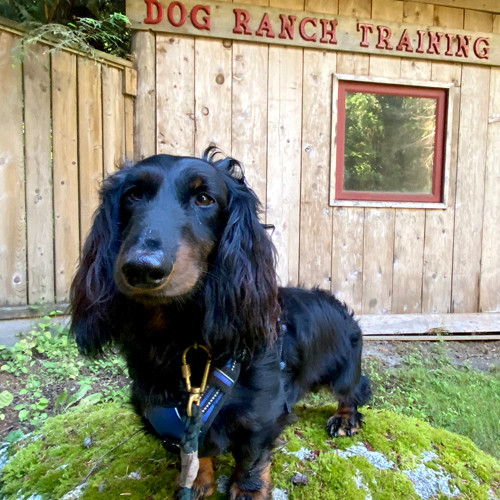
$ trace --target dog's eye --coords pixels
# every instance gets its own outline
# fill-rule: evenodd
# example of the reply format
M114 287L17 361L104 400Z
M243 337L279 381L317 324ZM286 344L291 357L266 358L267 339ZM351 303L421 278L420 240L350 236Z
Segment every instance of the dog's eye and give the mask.
M129 189L125 194L127 198L131 201L138 201L142 199L143 197L143 192L139 189L136 187Z
M200 193L196 195L195 200L196 205L202 207L207 207L215 203L214 199L208 195L204 193Z

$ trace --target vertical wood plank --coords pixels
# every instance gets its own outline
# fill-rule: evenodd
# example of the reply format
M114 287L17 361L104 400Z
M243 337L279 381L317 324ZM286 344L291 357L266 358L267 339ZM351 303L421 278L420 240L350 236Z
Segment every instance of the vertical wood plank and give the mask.
M103 154L104 174L109 175L122 165L125 159L125 126L123 86L122 75L123 71L103 64L102 69L102 89L103 123Z
M332 222L332 212L329 203L330 148L331 126L332 75L336 68L336 58L334 53L304 50L302 125L302 158L300 232L300 251L299 282L307 286L316 286L329 290L331 286Z
M80 237L82 244L85 239L90 228L93 214L98 205L98 192L103 176L102 124L102 100L101 77L101 65L78 56L78 120L79 154L80 218Z
M0 114L1 118L0 123L0 184L3 190L0 202L0 305L20 305L27 303L26 263L25 196L23 140L22 77L22 69L20 64L14 65L11 56L11 50L19 38L0 31L0 96Z
M457 88L454 92L452 134L452 142L450 162L450 178L448 190L448 207L444 210L426 210L422 299L422 313L449 313L451 309L451 293L455 207L456 170L458 153L459 114L460 98L461 66L456 64L432 62L432 80L455 84ZM436 5L435 12L435 21L438 26L463 29L463 11L456 9L442 8L438 10Z
M232 77L232 43L228 41L205 39L195 39L195 114L196 118L195 141L195 154L199 157L208 145L212 144L218 146L227 154L231 154L231 99Z
M485 190L483 224L481 269L480 282L480 298L479 311L500 311L500 231L498 231L498 221L500 221L500 205L499 201L500 185L500 94L500 68L491 68L488 131L488 142L486 162ZM500 16L496 16L493 27L493 32L500 33Z
M479 288L482 234L482 229L486 152L487 146L490 68L464 65L462 69L462 97L460 111L460 121L457 174L455 227L454 238L452 291L452 312L477 312L479 305ZM475 16L468 16L466 10L465 23L465 30L478 30L484 27L481 23L477 24L470 22Z
M245 175L249 184L258 196L265 209L266 199L267 167L267 114L268 70L268 47L254 44L234 43L233 48L233 78L232 101L232 155L237 159L243 162L245 169Z
M77 96L77 81L76 56L62 51L52 54L52 113L53 147L53 184L54 200L55 270L56 302L68 301L71 280L75 270L79 255L79 214L78 191Z
M134 144L134 113L135 97L126 95L124 97L125 135L125 159L127 162L131 162L135 159Z
M156 35L156 53L157 129L157 152L181 155L194 155L195 102L194 89L195 82L194 67L195 62L194 49L194 38L176 37L169 35Z
M151 155L155 154L156 142L156 92L155 85L156 81L155 74L156 70L155 63L155 35L149 32L139 31L134 33L132 40L132 50L135 54L136 68L138 73L137 90L137 96L135 100L135 107L134 126L135 132L134 149L135 159L139 160Z
M46 47L41 44L32 47L25 60L24 66L25 116L26 185L26 203L28 251L28 303L54 302L54 263L53 240L53 215L51 141L51 111L50 58Z
M364 256L363 279L363 298L362 307L363 313L384 313L391 312L393 288L393 267L395 224L395 209L378 209L366 208L365 212L364 229ZM371 56L370 61L370 76L378 76L399 78L401 73L401 63L399 58L394 58L390 62L388 57L381 57ZM380 10L384 6L385 17L392 21L401 21L401 10L392 11L392 0L377 0Z
M392 313L420 313L422 309L423 253L425 225L425 210L400 209L395 211L395 226ZM401 59L401 73L405 78L424 81L431 79L431 62ZM413 4L409 6L405 3L403 13L404 22L413 23L422 22L426 24L432 24L433 16L433 10L424 8L420 10L421 4Z
M362 314L363 290L364 229L364 219L365 209L354 207L345 208L333 207L332 270L332 290L340 299L344 301L358 314ZM337 53L337 71L342 74L369 75L369 57L357 54L342 55ZM332 130L331 161L332 169L336 168L335 135L335 130ZM334 94L332 106L332 125L336 127L337 97ZM346 15L341 11L346 6L342 1L339 5L339 14ZM370 15L365 11L364 18Z
M300 216L300 183L301 157L300 153L302 113L302 49L269 47L269 92L268 115L268 179L267 194L268 222L277 226L273 237L279 256L277 271L283 285L290 283L297 284L298 278Z

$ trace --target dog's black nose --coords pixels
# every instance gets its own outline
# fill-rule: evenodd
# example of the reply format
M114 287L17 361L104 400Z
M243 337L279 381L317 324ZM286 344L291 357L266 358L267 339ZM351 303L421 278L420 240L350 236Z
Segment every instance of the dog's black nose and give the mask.
M163 252L140 252L130 257L123 265L121 269L123 275L128 284L135 288L150 289L156 288L162 285L166 280L171 272L172 268L165 263Z

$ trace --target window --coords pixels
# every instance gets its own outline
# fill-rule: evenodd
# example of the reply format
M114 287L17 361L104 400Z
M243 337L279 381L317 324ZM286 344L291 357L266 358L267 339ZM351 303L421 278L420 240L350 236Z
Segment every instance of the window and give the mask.
M336 157L332 158L336 163L333 195L333 204L340 205L350 203L360 205L383 205L376 202L389 202L391 207L403 204L433 204L442 207L445 202L446 160L449 96L449 86L426 86L367 81L338 79L336 87L338 101L336 132Z

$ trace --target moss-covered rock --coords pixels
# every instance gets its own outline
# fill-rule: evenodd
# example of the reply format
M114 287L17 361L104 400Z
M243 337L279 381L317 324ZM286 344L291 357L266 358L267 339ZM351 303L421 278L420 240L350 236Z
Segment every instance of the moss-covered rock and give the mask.
M303 499L375 499L464 498L477 500L497 498L500 481L500 463L482 452L468 439L431 426L421 421L384 411L366 410L364 430L354 438L329 438L323 426L335 407L327 406L296 409L300 420L288 429L283 437L285 444L275 455L272 470L276 498ZM151 498L162 499L174 497L174 484L177 473L177 456L166 454L159 442L142 432L140 422L130 409L108 403L99 407L81 408L48 420L39 431L11 445L8 459L0 478L0 497L7 499L31 498L48 499L90 498L103 499L124 498L142 499ZM216 475L220 491L213 498L224 498L223 491L233 464L229 455L218 459Z

